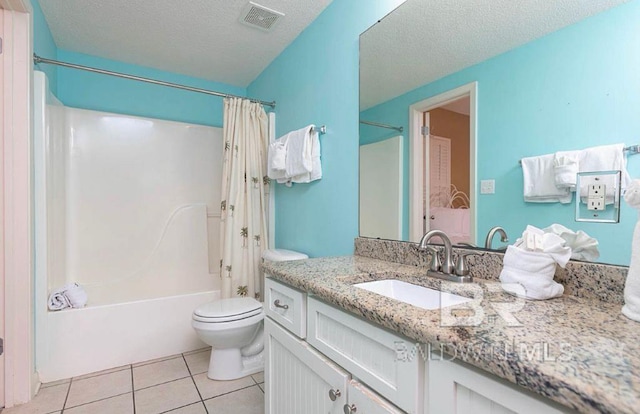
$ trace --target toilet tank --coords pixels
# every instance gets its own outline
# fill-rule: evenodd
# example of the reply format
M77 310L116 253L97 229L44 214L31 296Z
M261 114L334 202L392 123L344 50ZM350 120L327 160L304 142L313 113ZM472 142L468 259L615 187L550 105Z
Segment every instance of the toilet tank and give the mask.
M298 252L289 250L281 249L268 249L263 252L263 259L265 260L277 262L284 261L296 260L307 259L308 255Z

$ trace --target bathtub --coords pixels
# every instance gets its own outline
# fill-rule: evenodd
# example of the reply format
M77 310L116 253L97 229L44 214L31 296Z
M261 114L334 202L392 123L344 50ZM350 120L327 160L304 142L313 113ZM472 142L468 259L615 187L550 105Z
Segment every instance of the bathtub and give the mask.
M96 306L46 313L46 322L40 325L46 331L37 333L47 339L42 345L41 360L38 365L39 380L44 383L129 364L181 353L205 347L204 343L199 340L191 325L192 312L198 305L219 298L219 291L211 291L116 304Z

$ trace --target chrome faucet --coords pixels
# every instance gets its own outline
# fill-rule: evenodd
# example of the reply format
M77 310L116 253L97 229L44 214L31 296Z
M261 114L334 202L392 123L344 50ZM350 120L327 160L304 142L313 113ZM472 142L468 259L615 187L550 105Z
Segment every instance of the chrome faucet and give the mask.
M453 274L454 266L452 258L452 245L450 240L448 236L443 232L439 230L431 230L424 235L421 240L418 248L423 251L428 249L427 244L431 238L438 236L443 242L445 246L444 251L444 255L445 255L443 263L441 265L442 273L447 274ZM435 251L431 254L437 254Z
M492 241L494 237L495 234L498 233L501 235L501 242L505 243L509 242L509 240L506 232L503 228L499 226L494 226L496 227L491 228L487 235L485 242L485 248L487 249L491 249L492 247Z

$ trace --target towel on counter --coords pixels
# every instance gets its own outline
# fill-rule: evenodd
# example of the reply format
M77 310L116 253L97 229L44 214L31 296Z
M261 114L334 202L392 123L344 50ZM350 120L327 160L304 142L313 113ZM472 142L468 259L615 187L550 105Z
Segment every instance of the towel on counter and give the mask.
M70 283L59 289L53 291L50 295L48 303L49 310L60 310L66 308L78 308L83 307L86 305L88 297L84 289L76 283Z
M543 203L549 203L558 202L566 204L571 202L572 198L572 194L569 188L558 188L555 184L554 159L554 154L549 154L541 156L524 158L521 160L523 173L524 185L524 199L526 202Z
M631 246L631 258L624 290L624 305L621 312L628 318L640 322L640 218L636 223ZM632 207L640 211L640 180L633 180L629 185L625 197L625 201Z
M500 274L501 287L507 292L528 299L542 300L554 298L562 296L565 287L553 280L556 268L556 260L550 255L546 253L533 251L529 251L513 246L508 246L503 261L503 268Z
M591 237L583 231L580 230L575 232L566 227L556 223L542 230L546 233L552 233L557 235L563 239L571 250L571 259L590 261L596 261L599 257L598 241L594 238Z

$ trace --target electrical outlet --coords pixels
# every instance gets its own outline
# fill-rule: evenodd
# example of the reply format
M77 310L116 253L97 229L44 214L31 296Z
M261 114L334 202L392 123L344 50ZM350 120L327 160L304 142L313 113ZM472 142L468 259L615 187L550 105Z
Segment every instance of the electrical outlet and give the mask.
M494 194L495 192L495 180L481 180L480 191L481 194Z
M587 210L597 210L601 211L605 209L605 202L606 186L603 184L591 184L588 188Z

